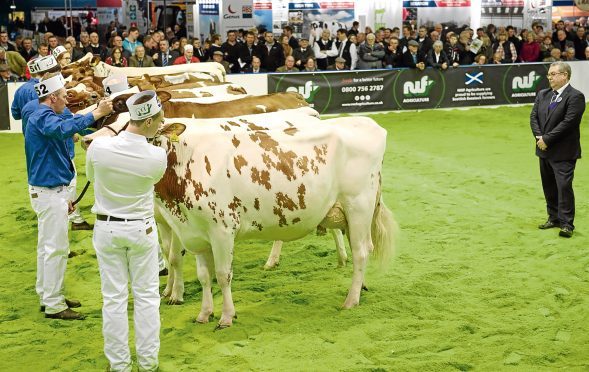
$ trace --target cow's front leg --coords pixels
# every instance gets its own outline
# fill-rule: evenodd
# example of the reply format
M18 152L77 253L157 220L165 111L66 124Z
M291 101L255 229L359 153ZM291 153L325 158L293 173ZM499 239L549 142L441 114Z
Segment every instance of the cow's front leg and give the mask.
M272 269L278 266L280 260L281 250L283 242L281 241L274 241L271 252L264 267L267 270Z
M234 237L229 234L224 234L223 238L216 239L212 243L215 269L217 281L222 290L223 300L222 315L217 326L217 329L230 327L235 316L235 310L232 298L231 288L232 274L232 266L234 242Z
M214 306L213 304L212 287L212 276L215 268L213 256L211 251L206 251L206 252L197 254L196 257L197 271L197 275L202 287L202 300L201 311L195 321L199 323L207 323L212 319Z
M178 238L174 233L172 233L170 249L170 253L168 258L170 267L169 278L172 281L171 292L166 293L169 297L168 302L169 305L176 305L183 304L184 285L183 276L183 264L182 247Z

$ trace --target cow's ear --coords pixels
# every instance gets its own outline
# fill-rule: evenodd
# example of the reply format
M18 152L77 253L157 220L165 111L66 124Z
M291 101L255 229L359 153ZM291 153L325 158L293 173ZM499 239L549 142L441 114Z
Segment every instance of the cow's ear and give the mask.
M166 102L170 100L172 96L170 92L162 90L157 90L156 93L159 99L162 103Z
M186 127L186 125L179 123L171 123L169 124L165 124L162 129L159 130L159 135L161 135L165 136L169 138L176 138L185 131Z

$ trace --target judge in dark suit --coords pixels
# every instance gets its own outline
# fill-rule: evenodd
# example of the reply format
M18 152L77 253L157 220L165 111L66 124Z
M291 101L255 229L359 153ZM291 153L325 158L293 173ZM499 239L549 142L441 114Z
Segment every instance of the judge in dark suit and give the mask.
M548 220L538 228L543 229L560 227L559 236L570 238L573 234L574 227L575 203L572 184L577 159L581 157L580 136L580 124L585 108L585 99L582 93L570 86L571 68L566 62L556 62L551 64L548 73L548 78L551 88L539 91L536 98L530 117L531 128L536 141L536 154L539 158L542 184L547 206Z

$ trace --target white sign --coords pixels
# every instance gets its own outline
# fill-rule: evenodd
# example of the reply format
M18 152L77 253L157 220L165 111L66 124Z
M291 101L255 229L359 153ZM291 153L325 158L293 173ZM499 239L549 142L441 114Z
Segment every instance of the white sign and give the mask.
M253 27L255 27L253 16L253 0L223 0L220 4L221 8L220 11L221 17L220 21L221 25L221 35L226 35L227 31L241 29L248 30Z

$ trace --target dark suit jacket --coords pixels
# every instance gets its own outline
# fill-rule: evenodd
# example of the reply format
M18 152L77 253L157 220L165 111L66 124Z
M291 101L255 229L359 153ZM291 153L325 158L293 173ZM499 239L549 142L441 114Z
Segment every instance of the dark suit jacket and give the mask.
M530 117L530 124L534 136L542 136L543 139L547 146L547 151L542 151L536 147L536 155L540 157L556 161L571 160L577 159L581 157L580 137L580 124L585 108L585 99L583 94L569 85L558 98L556 103L549 105L553 94L551 89L545 89L538 92Z
M266 44L259 43L256 49L255 54L261 61L262 67L268 71L273 72L279 67L283 65L285 60L284 51L282 45L276 42L275 41L269 52Z
M451 64L444 50L441 50L440 54L439 59L437 62L435 53L433 49L431 49L428 53L426 59L426 66L430 66L436 68L442 68L442 64L445 63L447 64L447 67L451 67Z
M179 57L179 55L178 51L174 50L169 50L167 54L168 56L168 62L167 66L171 66L175 60L175 59ZM162 67L162 61L163 63L162 55L162 51L158 52L158 58L154 58L153 61L156 67Z
M416 62L414 62L413 58L409 50L408 50L402 55L403 67L414 68L416 68ZM426 63L425 62L425 58L422 53L419 52L419 49L417 52L417 63L422 62Z

